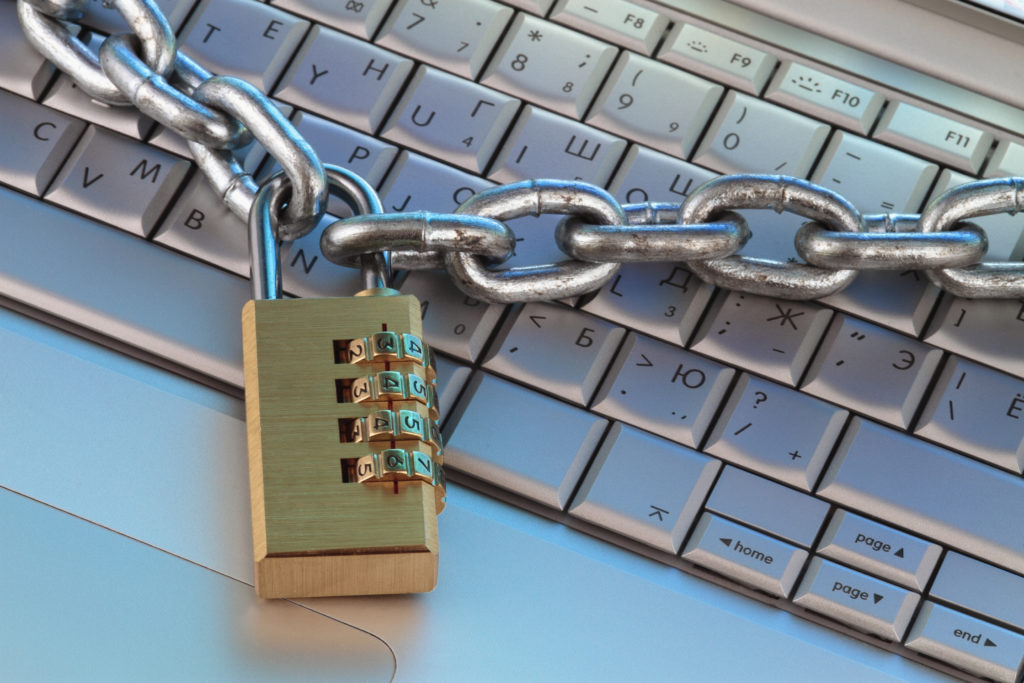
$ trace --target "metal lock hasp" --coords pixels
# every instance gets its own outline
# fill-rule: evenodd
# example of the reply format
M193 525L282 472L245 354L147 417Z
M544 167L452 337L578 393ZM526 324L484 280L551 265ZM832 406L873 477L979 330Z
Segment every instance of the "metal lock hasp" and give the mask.
M246 404L256 590L261 597L307 597L425 592L436 586L438 559L437 517L445 502L435 372L430 350L422 341L420 306L416 298L379 286L349 298L313 299L281 299L277 242L268 216L283 183L272 182L261 191L249 222L255 299L245 305L242 316ZM331 184L359 214L382 211L374 190L357 176L336 167L327 167Z

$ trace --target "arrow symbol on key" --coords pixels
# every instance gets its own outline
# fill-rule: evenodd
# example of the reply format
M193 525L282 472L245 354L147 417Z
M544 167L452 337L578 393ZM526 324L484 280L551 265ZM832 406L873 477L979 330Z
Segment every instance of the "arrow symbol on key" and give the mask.
M894 555L895 557L904 558L904 550L905 549L901 548L896 551L895 551Z
M663 515L669 513L669 511L654 505L649 505L654 511L647 516L652 517L657 516L659 521L663 521Z
M644 362L637 362L635 366L642 367L652 367L653 363L642 353L640 355Z
M720 538L719 540L727 547L731 547L732 545L733 539L729 538Z
M995 643L990 639L986 637L986 640L984 644L985 647L997 647L997 644Z
M539 321L542 320L546 320L546 316L540 315L530 315L529 318L538 328L542 327Z
M881 595L876 593L873 595L874 603L875 604L877 604L885 597Z

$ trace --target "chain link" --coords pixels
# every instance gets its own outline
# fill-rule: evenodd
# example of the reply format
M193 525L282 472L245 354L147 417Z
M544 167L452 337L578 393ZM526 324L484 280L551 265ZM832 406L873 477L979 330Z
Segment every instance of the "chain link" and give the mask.
M381 214L379 207L348 202L357 216L335 221L325 228L320 247L330 262L363 268L375 282L386 281L392 266L404 269L446 268L458 287L477 299L506 302L565 298L590 292L607 282L623 262L682 262L697 276L719 286L765 295L793 299L817 298L842 290L864 269L921 269L940 288L962 297L1024 297L1024 263L982 262L989 243L983 229L966 221L983 215L1020 211L1024 205L1024 178L1004 178L973 182L948 191L931 202L921 214L861 215L849 201L829 190L800 179L770 175L731 175L717 178L696 189L682 205L653 203L622 206L604 190L581 182L553 180L526 181L487 190L468 199L452 214L426 213ZM195 161L230 210L251 225L255 220L278 239L294 239L310 232L323 218L329 182L350 199L373 191L348 171L327 167L265 94L243 80L213 75L178 50L173 32L153 0L107 0L125 19L131 32L107 37L95 54L62 23L80 18L88 0L18 0L18 18L29 42L95 100L135 108L183 136ZM759 259L737 254L751 236L751 229L737 211L745 208L790 211L810 220L796 232L795 249L805 263ZM553 237L570 259L554 264L491 270L513 252L516 236L504 222L523 215L565 214ZM246 144L254 136L285 171L260 187L229 151ZM253 274L265 292L274 273Z

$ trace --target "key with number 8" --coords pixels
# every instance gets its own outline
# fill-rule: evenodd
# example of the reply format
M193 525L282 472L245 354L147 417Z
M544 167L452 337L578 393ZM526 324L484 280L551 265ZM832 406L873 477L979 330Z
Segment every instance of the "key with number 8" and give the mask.
M261 597L305 597L424 592L436 585L438 554L437 516L444 507L444 481L433 359L422 339L419 301L385 287L370 288L351 298L280 300L277 245L269 215L283 182L274 181L260 192L250 219L255 299L243 309L243 339L256 590ZM358 214L382 212L376 194L362 179L340 168L326 167L331 184Z

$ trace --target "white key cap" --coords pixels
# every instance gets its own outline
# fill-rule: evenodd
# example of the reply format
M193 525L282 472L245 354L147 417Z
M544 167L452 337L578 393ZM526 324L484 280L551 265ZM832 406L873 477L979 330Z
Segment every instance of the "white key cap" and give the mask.
M1019 176L1024 174L1024 145L1011 140L1001 140L997 144L985 168L985 177Z
M274 95L287 102L371 134L379 128L413 66L412 60L338 32L317 25L310 30Z
M549 16L552 20L646 55L651 55L669 23L668 18L644 7L621 0L559 0Z
M997 299L966 299L944 295L940 301L931 325L925 337L925 341L963 356L980 361L1017 377L1024 378L1024 358L1019 351L1024 345L1024 303L1015 300Z
M513 6L538 15L546 15L556 0L506 0L506 4Z
M909 649L934 657L976 675L1003 683L1012 683L1019 680L1019 674L1024 666L1024 637L1018 634L929 601L925 601L905 643Z
M648 335L678 345L689 339L714 290L713 286L700 280L679 266L668 264L635 264L624 265L610 282L583 306L583 310L635 329Z
M272 4L366 40L370 40L375 34L394 0L270 0Z
M861 134L867 134L876 120L885 99L880 93L836 77L804 64L785 59L778 69L765 94L766 99L849 128Z
M380 195L386 211L395 212L421 210L444 212L452 212L462 203L478 192L493 186L489 181L407 151L401 151L380 190Z
M942 352L923 343L839 313L834 317L802 384L802 390L858 412L900 427L908 427L921 401L942 356Z
M677 158L637 145L632 145L627 152L609 188L620 203L666 202L681 203L698 187L717 176L717 174Z
M49 200L144 237L151 233L170 200L176 193L190 165L187 161L91 125L85 132L47 194Z
M840 292L820 299L823 303L910 336L917 337L922 334L939 297L940 291L921 271L906 270L901 272L883 271L861 271L850 285Z
M478 371L471 380L456 411L450 417L445 429L446 439L445 461L446 465L550 506L564 509L609 422L558 400Z
M340 125L306 112L299 111L294 114L292 122L300 133L325 162L338 164L358 174L374 187L379 186L398 154L398 148L381 140Z
M989 247L984 261L1020 261L1024 255L1024 213L1013 214L1002 212L996 214L971 218L970 221L977 224L984 229L989 241ZM949 169L943 169L932 191L932 198L936 197L949 189L976 180L972 177Z
M1024 547L1020 542L1024 517L1024 479L887 428L853 417L818 490L818 496L905 528L912 532L1018 572L1024 571Z
M1024 472L1024 381L956 356L952 356L947 360L914 432L945 446L959 450L1003 468L1019 473Z
M234 214L214 191L205 177L197 172L192 178L153 238L156 243L172 248L217 266L245 278L249 278L250 268L248 244L248 235L245 223Z
M819 612L862 631L890 641L898 641L903 637L920 599L918 594L879 580L815 556L811 561L807 571L793 599L796 604L812 611Z
M55 67L31 46L24 34L17 18L16 3L12 2L0 3L0 83L0 87L30 99L38 99L42 94L56 73ZM70 24L71 35L78 36L81 31L80 26Z
M721 465L718 461L681 446L617 422L612 426L594 459L569 511L573 515L673 554L677 552L693 523Z
M942 551L940 546L844 510L837 510L823 536L818 548L819 554L880 577L888 581L922 592L930 580Z
M264 92L270 92L310 26L309 22L265 4L239 0L201 0L179 38L179 48L213 73L237 76L248 81Z
M911 213L919 211L938 172L938 165L863 138L836 130L816 166L811 181L840 193L851 202L863 213Z
M808 556L807 551L712 514L704 513L682 553L682 558L727 576L738 582L779 597L788 597Z
M85 7L85 13L79 21L82 25L109 35L128 31L129 27L121 15L113 5L102 0L90 0ZM195 0L155 0L155 3L167 20L172 29L176 32L180 29L193 5Z
M691 347L696 351L757 372L784 384L795 386L802 375L832 315L831 311L811 302L784 301L731 291L720 293L713 303Z
M606 185L627 146L625 141L601 131L527 104L521 112L488 176L497 182L508 183L530 178L562 178L582 180L600 186Z
M727 465L723 470L706 504L707 509L765 532L773 534L803 547L811 547L816 539L829 507L826 502L737 468Z
M594 401L593 410L694 448L698 446L723 398L734 371L677 347L631 332L626 338Z
M968 172L978 172L992 145L993 135L969 125L903 102L889 103L872 137L885 142L890 142L915 154L928 157Z
M704 128L724 90L721 86L659 62L624 51L620 55L605 84L591 108L586 122L648 146L668 152L678 157L688 156ZM666 92L674 93L674 106L667 108L661 105Z
M512 314L495 340L483 365L487 369L516 379L528 385L581 405L588 403L625 333L623 329L579 311L561 305L544 303L528 303Z
M247 281L117 230L32 199L5 188L0 188L0 212L11 226L31 225L31 230L6 230L8 248L0 251L0 288L7 296L102 333L238 387L242 385L239 311L250 295Z
M13 94L0 91L0 118L7 133L5 143L0 149L0 180L7 184L37 196L43 193L66 158L85 128L85 123Z
M520 12L516 15L502 43L496 51L480 80L483 84L529 100L568 117L582 118L611 66L617 52L616 47L566 28Z
M758 99L729 90L694 156L692 161L723 173L757 172L762 173L781 173L792 176L806 177L830 130L827 125Z
M660 60L674 64L718 82L756 94L762 91L777 61L775 57L756 49L694 25L680 23L675 26L666 39L663 47L658 56Z
M412 56L420 61L470 79L478 77L487 59L513 14L513 10L488 0L470 0L444 1L398 0L375 42L384 47Z
M336 265L323 256L320 247L320 241L323 231L335 220L328 214L312 231L303 237L293 241L284 243L281 249L281 267L283 291L287 294L300 297L326 297L351 296L365 288L359 269Z
M61 74L43 99L43 104L58 110L139 140L145 139L149 135L156 125L152 119L143 115L133 107L114 107L92 99L87 95L66 75ZM98 46L99 40L95 40L90 42L95 50Z
M949 551L945 556L930 590L931 596L963 609L1019 629L1024 627L1024 578L955 552Z
M395 109L380 133L385 138L474 172L484 172L505 134L519 106L518 100L480 85L426 66L421 66L412 77Z
M424 337L431 347L471 362L476 361L505 309L503 305L486 303L472 298L460 291L446 274L427 271L412 271L401 285L401 292L414 295L420 300Z
M753 470L763 475L809 491L814 487L846 419L847 412L786 387L742 373L703 450L725 460ZM793 420L793 415L800 415L800 420Z

